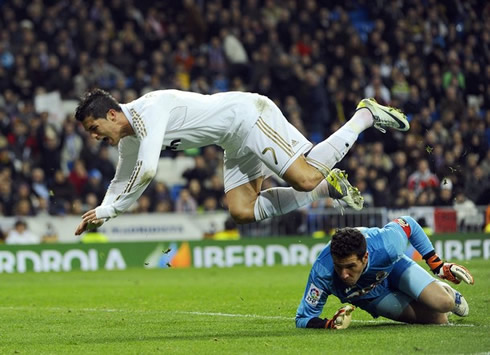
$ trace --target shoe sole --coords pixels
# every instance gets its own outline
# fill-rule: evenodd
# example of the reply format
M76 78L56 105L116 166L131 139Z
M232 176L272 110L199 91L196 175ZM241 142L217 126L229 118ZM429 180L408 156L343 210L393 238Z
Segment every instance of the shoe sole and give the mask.
M362 210L364 200L360 192L356 187L352 186L345 175L341 170L336 168L332 170L329 174L334 174L338 182L344 186L346 191L347 191L347 195L344 196L340 199L343 201L350 207L356 210Z
M378 126L392 128L399 131L409 131L410 125L405 114L399 110L392 107L386 106L379 104L373 97L368 99L363 99L357 107L357 109L366 108L370 111L373 116L379 119L380 115L374 113L378 113L380 111L389 116L398 126L388 125L382 124L384 123L379 123ZM393 112L397 113L402 117L397 117ZM360 107L358 106L363 105Z

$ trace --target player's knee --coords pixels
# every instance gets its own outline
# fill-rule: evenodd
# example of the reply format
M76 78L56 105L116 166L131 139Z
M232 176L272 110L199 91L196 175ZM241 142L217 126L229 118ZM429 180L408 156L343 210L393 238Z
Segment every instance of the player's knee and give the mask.
M438 298L437 306L437 310L444 313L449 312L455 307L455 302L452 296L448 294L445 294Z
M437 294L434 294L431 299L431 301L426 304L434 311L440 313L444 313L449 312L454 308L455 304L454 298L449 294L445 291Z
M304 178L301 178L291 182L292 187L296 190L299 191L306 191L304 192L312 191L318 184L318 182L313 180L306 177L302 177Z
M239 224L243 224L250 223L255 221L255 217L253 211L248 208L244 208L243 206L230 206L229 211L231 216L235 223Z

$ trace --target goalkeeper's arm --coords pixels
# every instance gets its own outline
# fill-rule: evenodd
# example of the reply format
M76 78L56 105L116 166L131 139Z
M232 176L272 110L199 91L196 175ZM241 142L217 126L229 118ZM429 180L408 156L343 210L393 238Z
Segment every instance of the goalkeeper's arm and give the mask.
M435 275L442 279L450 281L458 285L461 281L463 281L468 284L474 284L474 279L469 270L462 266L457 264L445 262L441 260L439 256L438 256L433 249L432 251L423 256L424 259L428 265Z
M429 266L433 273L442 279L458 284L462 281L472 285L474 282L472 275L465 267L455 264L442 261L436 253L432 244L420 225L410 216L404 216L396 219L394 222L400 225L409 241L422 256Z

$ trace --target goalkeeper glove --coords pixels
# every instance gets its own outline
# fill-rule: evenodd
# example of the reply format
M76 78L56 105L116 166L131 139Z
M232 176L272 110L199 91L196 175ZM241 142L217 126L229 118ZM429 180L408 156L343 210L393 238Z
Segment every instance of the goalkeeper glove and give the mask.
M351 305L347 305L340 308L331 319L326 322L325 327L325 328L336 329L345 329L350 325L352 317L351 313L355 310L355 307Z
M458 285L461 281L463 281L468 284L474 284L474 279L469 270L462 266L454 263L443 262L436 253L433 251L424 256L424 258L431 269L435 275L442 279L450 281Z

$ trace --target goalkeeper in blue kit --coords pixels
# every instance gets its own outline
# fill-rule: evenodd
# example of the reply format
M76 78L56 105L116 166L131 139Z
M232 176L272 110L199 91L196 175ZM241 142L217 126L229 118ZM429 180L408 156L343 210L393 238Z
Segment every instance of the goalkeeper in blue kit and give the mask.
M358 307L368 312L374 317L382 316L399 322L427 324L448 324L448 313L451 312L462 317L468 316L469 308L464 297L447 283L437 280L420 266L404 254L408 241L421 254L434 274L441 279L458 284L463 281L469 284L474 284L473 277L465 267L455 264L442 261L435 252L432 244L418 223L412 217L404 216L389 223L382 228L343 228L336 231L331 241L319 255L311 270L305 292L296 314L296 326L300 328L319 328L346 329L350 324L353 310ZM319 318L330 294L338 297L342 303L349 303L337 311L331 319Z

